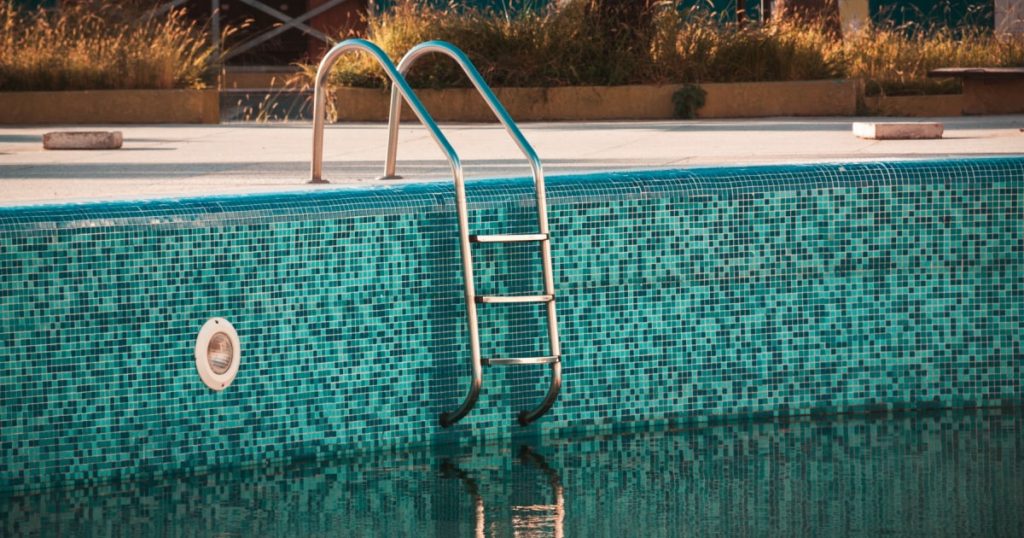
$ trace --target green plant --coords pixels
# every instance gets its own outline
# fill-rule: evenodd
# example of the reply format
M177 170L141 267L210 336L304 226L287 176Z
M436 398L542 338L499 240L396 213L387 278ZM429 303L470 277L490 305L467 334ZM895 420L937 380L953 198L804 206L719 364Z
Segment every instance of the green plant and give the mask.
M93 2L67 5L58 10L21 11L11 0L0 0L0 91L112 89L150 89L202 87L204 75L210 66L214 53L206 33L194 23L187 20L180 9L158 18L145 16L142 11L107 2Z
M663 64L661 76L676 82L746 82L834 78L842 75L842 66L829 54L836 40L820 26L785 20L771 22L767 24L741 26L725 21L704 10L693 10L679 16L677 21L661 32L664 36L657 45L659 64Z
M967 65L1024 66L1024 36L997 36L972 28L927 31L871 26L841 39L827 22L805 18L779 19L763 24L738 25L707 9L694 8L681 11L672 0L581 0L553 3L542 9L502 13L452 7L438 8L419 0L407 0L391 10L368 18L369 36L396 61L415 44L428 39L446 40L465 50L492 87L782 81L839 78L863 78L870 93L938 93L958 90L957 82L927 79L926 72L933 67ZM447 58L429 57L418 63L408 77L414 87L465 87L468 83L462 73ZM385 88L387 79L371 59L353 56L342 59L332 74L333 84ZM316 66L305 66L304 73L292 82L296 85L309 85Z
M687 84L682 87L672 94L672 99L674 110L674 114L676 118L690 119L695 118L698 110L704 106L706 99L706 90L695 84Z

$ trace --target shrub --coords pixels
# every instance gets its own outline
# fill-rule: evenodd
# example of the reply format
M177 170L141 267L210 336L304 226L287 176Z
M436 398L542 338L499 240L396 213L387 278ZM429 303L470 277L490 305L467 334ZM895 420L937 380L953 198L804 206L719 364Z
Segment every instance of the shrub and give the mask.
M680 82L747 82L836 78L842 75L842 69L830 52L835 45L834 37L818 27L785 20L770 22L764 25L741 26L716 19L700 11L681 18L675 30L676 40L675 46L676 56L665 68L671 73L671 79Z
M603 1L622 6L622 0L578 0L504 15L475 9L439 8L418 0L407 0L388 12L369 17L369 35L395 62L416 43L433 39L448 41L464 50L492 86L541 86L780 81L859 77L867 81L869 91L892 93L957 91L956 81L929 80L925 74L933 67L971 65L998 66L1024 66L1024 36L995 36L972 28L932 31L870 27L841 40L828 22L797 18L777 19L764 24L737 25L703 9L679 10L673 1L634 0L646 11L623 7L636 22L626 31L595 6ZM467 80L451 61L434 57L422 60L408 77L414 87L468 86ZM335 84L384 88L387 81L381 69L368 58L353 56L341 59L331 79ZM311 82L316 66L306 66L300 85Z
M706 98L706 91L695 84L687 84L672 94L672 99L674 110L674 114L676 118L690 119L695 118L698 110L704 106Z
M428 3L410 0L368 20L368 36L396 61L415 44L432 38L451 42L465 51L492 86L546 86L785 80L837 77L842 73L827 54L829 38L825 32L792 23L740 27L697 8L681 14L672 2L653 2L643 17L634 15L640 27L630 26L628 31L595 6L600 0L583 0L505 15L469 8L438 8ZM354 56L340 60L331 80L343 86L385 87L386 77L372 59ZM407 78L414 87L447 87L468 85L462 73L448 60L431 58L422 60ZM316 66L304 66L303 82L309 84Z
M0 91L114 89L202 88L204 75L215 53L208 43L208 35L199 27L186 19L183 11L177 10L159 18L143 16L143 12L106 2L67 5L59 10L20 11L10 0L0 0Z
M484 77L493 86L554 86L600 84L625 84L641 80L645 71L646 45L638 50L620 46L615 37L598 31L595 14L582 2L576 2L559 9L526 10L513 16L500 16L492 12L469 8L437 8L425 3L411 1L402 3L386 13L371 17L368 22L368 36L396 61L413 46L423 41L435 39L451 42L466 52ZM419 62L408 78L415 87L468 86L464 76L451 61L436 57L428 57ZM383 87L387 78L371 58L352 56L340 60L331 80L341 85ZM305 66L307 73L315 71L315 66Z

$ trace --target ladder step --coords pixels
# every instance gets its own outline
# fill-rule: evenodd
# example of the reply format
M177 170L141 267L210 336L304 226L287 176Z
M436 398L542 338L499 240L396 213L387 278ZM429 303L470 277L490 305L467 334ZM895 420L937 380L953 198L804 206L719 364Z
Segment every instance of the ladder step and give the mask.
M542 357L514 358L498 358L482 359L483 364L492 366L503 365L523 365L546 364L550 364L560 362L560 356L544 356Z
M553 295L524 295L522 296L475 296L475 302L482 304L495 304L502 303L506 304L517 303L548 303L555 299Z
M543 241L548 239L548 234L498 234L496 235L470 235L470 242L475 243L509 243L520 242Z

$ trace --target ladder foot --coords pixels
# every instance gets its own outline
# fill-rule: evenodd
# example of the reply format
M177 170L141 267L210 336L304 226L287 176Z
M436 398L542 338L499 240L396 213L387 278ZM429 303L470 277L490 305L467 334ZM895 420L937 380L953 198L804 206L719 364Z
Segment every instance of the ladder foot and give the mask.
M447 428L453 425L454 421L451 420L451 414L446 412L442 412L439 417L439 421L442 428Z
M552 362L551 367L552 375L549 387L543 401L535 409L521 411L518 415L518 421L521 426L526 426L540 418L550 410L556 400L561 388L561 362Z

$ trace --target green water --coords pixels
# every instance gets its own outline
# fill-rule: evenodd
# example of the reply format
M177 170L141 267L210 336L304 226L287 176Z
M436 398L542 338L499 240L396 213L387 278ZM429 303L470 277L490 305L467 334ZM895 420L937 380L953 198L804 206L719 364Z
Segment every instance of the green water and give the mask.
M300 463L288 466L254 466L247 469L0 498L4 536L768 536L1024 536L1024 414L1019 410L985 411L834 417L773 422L714 425L497 446L363 456L342 461Z

